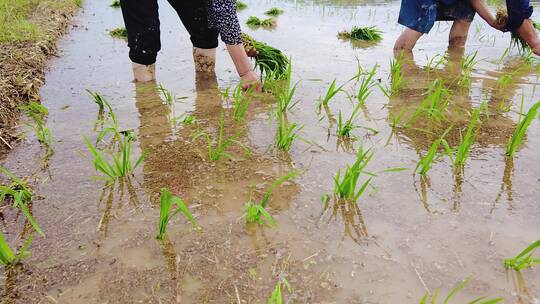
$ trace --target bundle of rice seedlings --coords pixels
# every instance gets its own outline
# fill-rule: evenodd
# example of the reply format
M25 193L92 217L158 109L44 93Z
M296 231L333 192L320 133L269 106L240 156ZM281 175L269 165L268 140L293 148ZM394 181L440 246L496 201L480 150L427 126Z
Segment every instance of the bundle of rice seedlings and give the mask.
M250 16L252 17L249 17L246 23L248 26L253 27L259 27L259 26L267 28L271 28L276 26L277 24L276 20L272 18L262 19L259 18L254 16Z
M126 40L128 39L128 34L126 28L122 27L119 27L112 30L110 30L109 34L114 38Z
M289 63L289 60L282 51L266 44L262 42L256 40L243 32L242 36L246 50L256 50L256 55L254 56L256 65L261 71L266 76L272 75L277 79L282 79L286 75L287 67Z
M273 7L265 12L265 15L272 16L278 16L280 15L285 11L277 7Z
M355 26L349 31L343 31L338 33L338 38L342 39L359 40L367 41L372 42L378 42L382 40L382 32L378 28L374 26L368 27L359 27Z
M531 48L529 46L517 33L513 32L510 34L512 35L511 40L511 46L513 47L517 47L520 51L525 53L526 52ZM499 7L496 14L496 22L500 25L506 27L506 26L508 22L508 13L506 9ZM536 30L540 31L540 23L533 21L532 20L533 24L533 25Z
M113 0L111 4L108 6L115 8L119 8L121 7L120 0Z
M247 8L247 4L241 1L237 1L236 3L236 7L237 11L239 11Z

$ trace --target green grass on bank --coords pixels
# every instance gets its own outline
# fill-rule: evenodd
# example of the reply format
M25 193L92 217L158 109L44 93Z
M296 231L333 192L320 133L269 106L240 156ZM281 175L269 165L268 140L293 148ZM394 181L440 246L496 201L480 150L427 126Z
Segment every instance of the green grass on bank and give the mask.
M4 43L24 41L34 41L40 38L43 32L36 23L30 20L32 14L37 7L41 5L45 8L48 7L57 10L68 10L74 6L81 6L83 0L0 0L0 43Z

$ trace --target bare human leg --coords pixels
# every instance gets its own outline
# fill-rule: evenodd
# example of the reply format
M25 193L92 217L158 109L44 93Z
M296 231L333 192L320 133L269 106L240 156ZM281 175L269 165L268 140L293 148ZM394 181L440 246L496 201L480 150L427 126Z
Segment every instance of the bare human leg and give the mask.
M147 65L140 64L133 62L132 63L132 68L134 77L136 82L147 82L154 81L155 79L155 64Z
M463 48L466 43L471 22L466 21L462 20L455 20L450 31L449 38L449 48Z
M394 46L394 50L404 50L411 51L414 47L419 38L424 34L408 28L406 28L401 34L396 41Z
M195 70L198 72L208 72L213 73L215 72L216 52L216 48L209 49L205 49L194 47L193 50L193 55L195 66Z

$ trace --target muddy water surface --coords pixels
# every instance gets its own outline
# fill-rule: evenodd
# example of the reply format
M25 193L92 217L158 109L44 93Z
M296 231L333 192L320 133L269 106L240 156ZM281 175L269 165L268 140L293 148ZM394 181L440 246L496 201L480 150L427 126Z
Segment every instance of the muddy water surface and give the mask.
M399 3L340 1L247 1L249 8L239 14L243 23L251 15L262 16L266 9L277 5L285 10L272 31L246 29L252 36L284 50L292 58L294 79L300 81L296 97L300 101L288 118L304 125L301 134L305 141L296 141L287 156L272 148L275 128L272 97L255 98L244 123L231 125L231 105L217 93L238 81L225 49L219 48L217 76L194 75L188 36L167 3L161 3L163 49L158 60L158 82L178 96L174 107L167 106L153 84L137 85L132 83L126 43L109 37L106 30L122 25L121 13L101 1L87 1L71 32L60 45L64 55L52 61L42 93L42 103L50 109L48 123L55 140L55 152L46 170L39 170L42 152L31 134L2 164L21 176L29 176L38 198L33 205L33 213L47 235L34 241L31 257L21 266L6 268L0 279L4 303L265 303L278 279L286 278L293 289L286 295L289 303L417 303L426 291L448 292L458 281L473 277L465 290L456 297L456 303L482 296L505 297L505 303L538 303L540 299L540 274L534 269L517 274L504 271L501 260L516 254L540 236L540 168L537 164L540 145L540 121L532 122L526 141L513 160L504 158L505 145L515 129L522 96L525 110L540 99L536 63L528 64L514 51L499 61L509 43L509 36L494 32L477 19L473 24L465 51L450 52L449 61L432 68L425 68L432 57L446 53L449 24L440 22L417 46L414 56L404 60L404 88L390 99L377 89L370 95L356 123L364 127L354 131L358 139L348 144L338 142L335 120L341 110L346 116L353 109L345 94L340 94L318 115L316 101L334 78L341 84L356 73L358 63L367 70L378 64L377 78L385 86L389 81L389 62L393 58L392 45L402 28L396 24ZM109 99L124 129L134 129L138 135L136 154L146 149L151 152L134 177L124 183L107 186L90 178L95 174L81 136L96 137L97 106L86 96L85 89L97 90ZM446 157L435 164L427 180L411 174L418 159L451 124L448 142L455 146L468 123L470 113L485 100L488 109L464 172L456 177ZM477 51L479 60L472 74L471 84L460 88L451 85L452 99L445 124L419 119L414 128L392 127L393 117L410 115L422 101L431 82L437 78L451 80L462 73L459 63L465 55ZM321 195L333 192L333 174L353 161L360 145L375 152L367 170L378 173L368 192L356 205L321 204ZM275 191L269 208L279 225L273 229L244 225L241 208L251 195L259 199L267 186L295 167L304 174ZM188 202L203 229L195 232L183 218L171 221L166 241L156 241L159 190L165 186ZM200 130L216 134L223 116L226 135L235 135L251 152L234 145L230 149L233 159L209 163L204 139L191 137ZM356 45L337 39L337 32L355 25L378 25L385 35L378 45ZM20 243L23 217L3 207L2 228L11 243ZM174 127L169 119L184 113L192 114L199 123ZM498 77L513 71L512 82L504 87L496 85ZM406 167L407 171L382 173L387 168Z

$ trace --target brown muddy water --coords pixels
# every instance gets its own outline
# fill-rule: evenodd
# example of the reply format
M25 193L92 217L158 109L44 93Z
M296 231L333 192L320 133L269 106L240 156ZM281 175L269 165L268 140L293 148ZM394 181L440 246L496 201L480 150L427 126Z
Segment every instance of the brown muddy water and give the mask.
M125 42L108 37L107 30L122 25L121 12L108 7L109 1L87 1L70 34L61 42L62 56L53 60L41 93L43 104L51 110L47 121L54 138L54 154L47 169L40 170L41 149L32 134L1 163L20 176L32 176L31 184L38 197L33 204L33 213L47 235L34 241L31 255L22 266L4 268L0 275L2 303L265 303L278 279L286 277L293 290L286 293L287 303L417 303L426 291L447 293L459 281L471 276L470 284L454 299L457 304L480 296L503 297L506 303L540 303L540 272L531 268L519 274L505 271L501 261L518 253L540 235L540 170L539 161L540 124L537 118L531 125L525 143L511 162L504 158L505 145L515 128L522 95L526 109L540 99L537 63L528 66L515 51L499 61L509 42L509 35L497 33L478 20L472 25L465 55L478 50L479 64L474 68L471 86L454 90L448 122L455 126L448 139L453 145L470 118L467 114L486 100L491 115L483 123L462 177L455 177L448 158L438 161L425 181L412 174L418 158L446 128L438 124L428 133L411 128L392 128L391 118L418 107L430 82L437 77L448 78L460 73L461 52L452 52L449 62L431 70L425 68L429 58L446 53L449 24L440 22L416 47L414 62L407 60L403 68L406 86L401 93L389 100L377 88L367 101L356 123L379 131L354 130L359 139L348 146L338 143L334 121L340 110L348 114L352 107L344 94L339 94L319 116L316 110L317 100L335 77L340 83L356 74L357 60L365 70L379 64L376 78L387 84L393 44L402 27L396 24L399 2L315 1L246 1L249 7L239 14L243 23L251 15L262 16L266 9L277 5L285 10L273 31L247 29L252 36L284 50L293 60L293 78L300 81L296 97L300 101L288 118L304 125L300 135L312 144L296 140L288 156L277 153L273 146L275 123L272 97L255 99L243 127L226 126L229 134L240 132L238 139L253 151L249 156L234 146L235 160L208 161L204 141L190 139L195 126L172 128L167 118L173 115L153 86L133 84ZM163 49L158 60L158 82L176 94L175 114L190 113L198 119L200 129L216 131L222 112L228 121L232 107L218 95L219 90L238 83L236 74L224 48L219 48L217 77L194 74L187 34L167 3L161 5ZM107 187L90 177L95 176L82 135L93 136L98 109L86 94L85 88L103 93L110 101L124 129L134 129L138 134L137 154L146 149L152 152L129 183ZM333 177L337 170L351 164L360 145L375 152L367 170L375 173L391 167L407 167L408 171L376 174L369 194L360 199L357 206L329 206L326 212L320 198L333 190ZM279 188L271 198L270 211L279 223L277 229L245 226L241 211L252 190L257 196L278 177L294 168L305 171L294 181ZM159 213L158 198L161 187L167 187L187 201L203 229L198 233L183 219L173 219L168 228L168 239L159 243L155 238ZM384 40L375 46L364 47L337 40L337 32L355 25L377 25L384 33ZM3 206L1 226L10 244L20 244L25 218ZM514 72L512 83L501 89L495 81L507 72ZM423 128L430 122L418 121Z

